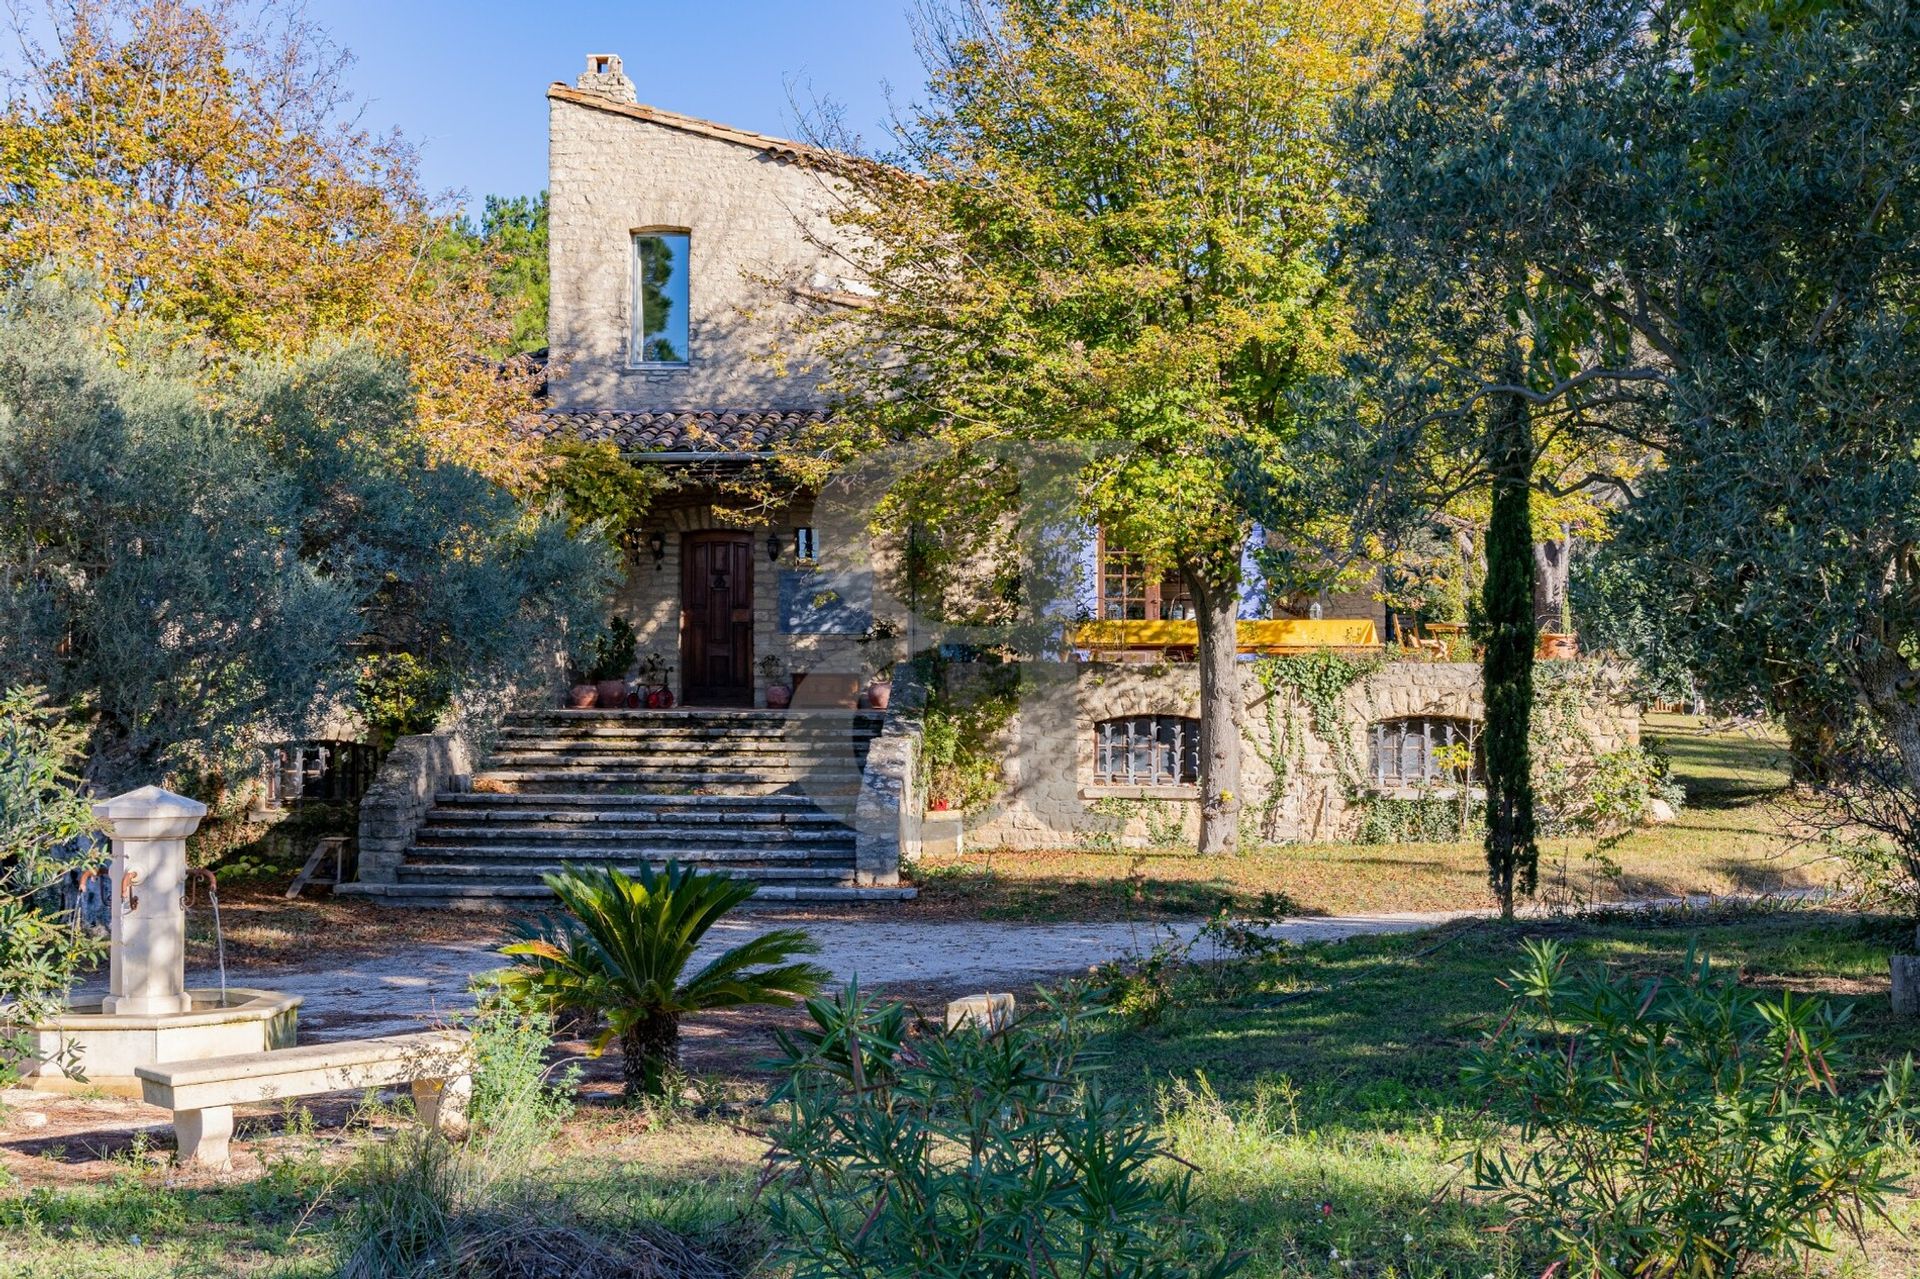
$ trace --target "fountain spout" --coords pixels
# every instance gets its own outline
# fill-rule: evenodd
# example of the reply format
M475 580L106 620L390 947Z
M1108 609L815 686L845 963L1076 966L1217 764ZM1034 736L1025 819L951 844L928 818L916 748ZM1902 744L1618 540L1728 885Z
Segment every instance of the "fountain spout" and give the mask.
M222 1007L226 1006L228 999L227 975L224 959L224 943L219 908L217 878L211 869L202 867L185 870L186 884L182 902L183 911L194 904L194 885L203 878L207 886L209 902L212 912L214 926Z

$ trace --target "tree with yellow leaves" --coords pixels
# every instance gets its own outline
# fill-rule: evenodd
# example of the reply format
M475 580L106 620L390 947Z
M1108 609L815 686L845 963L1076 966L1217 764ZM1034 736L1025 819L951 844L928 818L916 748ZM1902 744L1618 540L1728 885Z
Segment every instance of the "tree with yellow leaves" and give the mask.
M452 216L418 187L413 150L397 136L377 137L355 123L341 74L349 59L295 9L242 8L229 0L69 0L15 21L24 54L0 117L0 282L17 282L50 265L92 291L125 341L167 333L206 352L216 376L239 356L303 350L322 335L363 339L408 361L417 389L418 426L435 458L469 463L496 479L523 488L539 464L505 427L527 408L535 372L484 358L510 341L515 305L491 289L485 255L449 248Z
M826 350L847 405L825 432L825 456L850 460L892 440L932 441L956 469L1064 449L1083 459L1069 482L1072 509L1153 572L1178 572L1190 588L1198 621L1201 700L1201 852L1228 852L1236 843L1241 733L1236 628L1251 521L1232 490L1236 447L1283 455L1299 431L1290 392L1332 369L1348 335L1331 237L1343 200L1330 116L1370 45L1390 30L1404 8L1376 0L959 0L927 24L928 101L899 126L897 151L836 166L848 198L839 219L856 300L823 317ZM924 507L932 461L912 474ZM979 487L941 481L944 493L979 492Z

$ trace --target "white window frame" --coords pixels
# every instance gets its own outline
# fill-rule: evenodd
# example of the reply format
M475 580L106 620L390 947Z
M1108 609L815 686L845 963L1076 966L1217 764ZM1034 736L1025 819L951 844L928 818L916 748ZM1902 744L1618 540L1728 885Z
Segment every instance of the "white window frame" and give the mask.
M627 367L637 369L679 370L690 367L692 339L691 308L693 288L691 266L691 231L687 227L638 227L629 232L629 299ZM683 358L677 361L646 360L639 356L644 346L645 327L641 275L641 239L679 237L684 240L686 249L687 288L686 319L687 336Z

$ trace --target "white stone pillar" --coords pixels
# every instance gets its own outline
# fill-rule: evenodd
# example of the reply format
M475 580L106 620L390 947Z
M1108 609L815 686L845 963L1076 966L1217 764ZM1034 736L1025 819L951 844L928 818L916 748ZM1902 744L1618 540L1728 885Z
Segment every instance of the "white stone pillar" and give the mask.
M112 902L109 992L101 1007L104 1014L163 1015L189 1012L190 1000L184 989L185 913L182 900L187 862L185 841L206 814L205 805L150 785L94 805L93 812L107 828L112 838Z

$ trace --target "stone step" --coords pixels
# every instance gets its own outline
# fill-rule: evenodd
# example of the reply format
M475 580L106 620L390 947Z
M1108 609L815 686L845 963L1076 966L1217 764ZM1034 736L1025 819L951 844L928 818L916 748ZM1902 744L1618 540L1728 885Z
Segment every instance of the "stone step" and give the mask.
M812 803L804 794L779 792L763 795L709 794L657 794L611 795L601 792L557 792L533 795L471 790L438 792L435 797L436 807L550 807L558 809L589 808L596 810L687 811L727 810L745 808L755 812L790 811L801 813L812 810Z
M644 862L660 866L671 860L692 864L736 866L745 868L787 866L852 867L855 851L852 840L836 846L798 847L788 849L732 846L680 847L653 845L588 845L561 847L520 844L478 844L416 845L409 848L404 867L424 867L449 864L531 864L550 870L566 862L626 864Z
M551 893L542 882L535 881L511 884L413 883L384 884L348 883L334 889L337 895L363 897L377 904L423 908L487 910L512 910L538 906L551 900ZM881 886L800 883L761 885L747 905L778 906L793 902L848 903L873 903L909 900L917 896L917 889L909 885Z
M687 808L668 810L605 809L589 806L562 808L529 805L505 806L449 805L431 809L420 829L478 826L488 830L548 829L570 831L625 830L637 834L661 834L674 829L840 829L838 820L812 806L757 809L750 807L754 797L736 797L740 806L731 810Z
M685 727L708 728L762 728L785 729L848 725L878 731L884 726L885 713L840 709L828 710L780 711L760 709L678 708L669 710L631 709L582 709L558 708L509 715L504 723L510 727L597 724L667 729Z
M554 823L537 826L444 826L427 821L414 836L421 843L496 843L502 839L517 839L523 843L558 843L562 845L602 845L606 843L658 845L662 847L721 844L744 848L849 843L853 832L835 822L826 826L706 826L667 826L663 828L583 828Z
M628 853L622 857L543 857L491 858L469 857L422 860L406 859L399 867L399 882L412 884L424 880L472 880L535 881L569 863L578 866L613 866L634 875L640 866L653 866L657 871L671 859L738 880L790 881L797 880L852 880L852 856L833 862L763 862L759 860L728 862L714 858L650 857Z
M841 806L852 802L859 789L853 778L837 779L828 784L819 779L735 779L716 783L704 778L698 783L686 780L649 778L626 772L584 777L535 771L522 778L488 779L489 794L531 796L545 799L560 795L617 798L675 799L716 797L739 801L790 795L806 797L814 803Z
M870 740L879 735L879 725L836 723L761 724L711 724L689 723L653 724L624 722L515 722L501 726L498 736L503 740L535 738L601 738L631 740L677 740L731 742L763 742L831 740Z
M830 749L794 745L752 750L728 748L688 749L678 745L643 742L630 745L597 741L563 742L544 741L535 743L503 743L492 752L488 764L498 766L521 761L585 759L682 761L696 767L730 763L739 767L806 766L822 762L850 768L862 765L864 756L844 744Z

